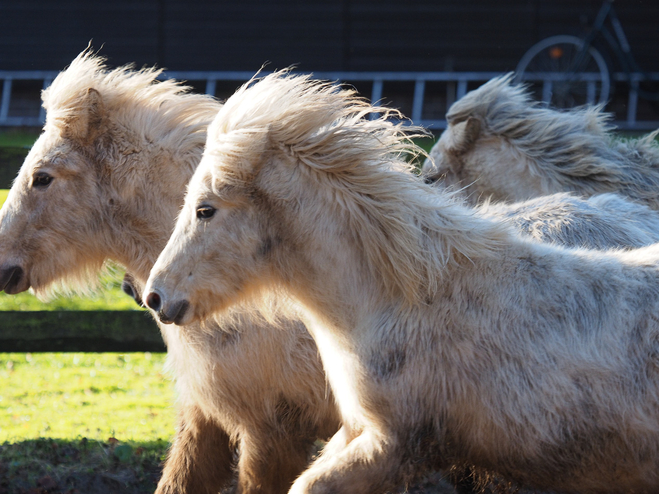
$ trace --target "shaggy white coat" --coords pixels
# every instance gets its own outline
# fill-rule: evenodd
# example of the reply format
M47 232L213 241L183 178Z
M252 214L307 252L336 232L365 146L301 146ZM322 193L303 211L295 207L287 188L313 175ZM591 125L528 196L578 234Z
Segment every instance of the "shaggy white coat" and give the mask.
M517 203L492 202L487 201L478 207L481 213L487 216L504 220L522 234L539 241L574 247L582 247L602 250L616 248L640 247L659 242L659 212L615 194L602 194L586 198L580 198L568 193L558 193Z
M120 263L132 271L137 287L144 283L150 269L171 231L187 183L201 156L207 126L221 106L208 97L188 94L185 88L171 81L156 82L159 70L106 69L101 58L85 52L62 72L43 96L48 115L44 133L31 151L1 214L0 256L3 263L23 264L31 287L44 295L52 286L83 287L90 282L107 259ZM257 314L236 312L213 321L183 327L160 325L169 348L168 364L177 380L179 419L177 433L157 492L199 493L214 492L231 480L238 447L239 488L246 493L266 485L273 492L285 492L293 478L305 467L311 440L332 434L338 427L338 420L312 339L298 321L286 320L273 324ZM547 204L520 206L514 221L523 231L545 232L556 241L566 241L575 224L597 222L597 209L580 206L575 198L564 197ZM629 245L645 241L642 228L629 234L631 221L619 222L624 232L606 230L593 236L593 241ZM55 177L50 189L37 192L30 185L36 171L46 171ZM562 204L561 214L552 215L548 208L558 203ZM588 242L581 234L574 241ZM503 214L500 207L492 214Z
M321 456L294 484L291 493L387 492L423 468L464 463L486 468L525 486L580 493L653 492L659 488L659 250L657 246L626 252L572 250L523 240L502 222L487 218L426 185L411 173L400 153L408 149L399 128L386 121L387 113L327 84L279 73L244 87L228 100L211 126L204 157L193 178L174 232L153 268L145 293L160 293L163 311L184 299L191 303L184 322L193 321L264 293L284 293L299 301L307 326L316 341L344 422Z

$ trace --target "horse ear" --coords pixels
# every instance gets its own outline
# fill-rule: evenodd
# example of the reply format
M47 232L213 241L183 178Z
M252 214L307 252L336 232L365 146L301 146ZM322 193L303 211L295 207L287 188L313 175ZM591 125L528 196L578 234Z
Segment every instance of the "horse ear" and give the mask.
M71 113L67 117L63 123L63 133L65 137L87 143L93 141L100 133L101 127L105 113L105 108L101 94L95 88L89 88L81 100L78 107Z
M453 125L452 126L452 134L447 146L448 150L456 154L462 154L468 151L473 145L480 135L481 125L480 120L474 117L470 117L465 120Z

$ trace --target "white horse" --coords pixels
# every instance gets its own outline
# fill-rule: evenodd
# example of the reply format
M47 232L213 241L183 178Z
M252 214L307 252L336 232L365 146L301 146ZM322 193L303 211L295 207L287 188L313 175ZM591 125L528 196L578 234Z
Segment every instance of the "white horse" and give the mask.
M485 468L526 486L579 493L657 492L659 482L659 246L624 252L572 250L525 240L500 221L487 218L428 186L412 173L400 154L410 149L397 127L387 121L387 109L372 107L349 92L306 78L277 73L240 89L226 102L211 126L203 159L192 179L175 231L153 268L145 292L145 302L164 320L187 324L251 299L266 300L273 293L298 301L290 310L301 312L317 345L344 422L319 459L294 483L291 493L372 493L389 491L422 469L463 463Z
M433 148L422 172L432 180L441 179L446 186L463 188L472 203L488 198L499 201L518 201L559 192L572 192L585 196L608 192L614 192L628 197L659 210L659 145L655 142L656 132L641 139L624 140L616 137L608 122L610 115L603 113L600 107L589 107L567 111L555 111L533 101L523 86L511 84L511 75L493 79L454 103L447 113L448 127Z
M0 213L0 289L13 294L32 287L39 294L56 285L79 286L93 280L107 259L125 265L138 286L145 283L151 268L172 230L188 182L202 155L207 127L222 105L209 97L191 94L175 81L156 82L159 70L106 69L101 58L85 51L61 72L42 96L47 115L44 131L28 155ZM299 320L276 316L267 319L252 307L240 307L231 314L184 326L160 325L168 350L168 364L176 380L179 415L177 429L157 492L161 494L214 494L232 482L237 461L239 493L284 493L308 463L315 439L330 437L339 427L338 414L318 357L315 344Z

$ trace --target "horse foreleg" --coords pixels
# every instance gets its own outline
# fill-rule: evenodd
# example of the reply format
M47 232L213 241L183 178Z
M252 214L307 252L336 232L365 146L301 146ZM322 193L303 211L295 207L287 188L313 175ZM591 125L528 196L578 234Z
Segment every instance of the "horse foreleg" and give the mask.
M320 494L363 493L374 494L394 491L404 480L401 474L401 463L404 461L398 448L391 441L384 441L380 435L364 431L346 445L346 431L342 429L338 434L337 440L332 439L323 453L298 479L291 488L290 494L300 494L307 493Z
M284 494L288 492L295 479L301 474L308 465L310 453L314 438L301 434L288 434L281 431L259 431L252 429L241 437L240 446L240 459L238 465L238 488L235 494L254 494L258 493L277 494Z
M223 429L213 422L207 419L197 406L185 406L179 411L178 424L178 429L163 469L163 473L155 494L216 494L231 482L233 475L234 449L231 445L229 437Z

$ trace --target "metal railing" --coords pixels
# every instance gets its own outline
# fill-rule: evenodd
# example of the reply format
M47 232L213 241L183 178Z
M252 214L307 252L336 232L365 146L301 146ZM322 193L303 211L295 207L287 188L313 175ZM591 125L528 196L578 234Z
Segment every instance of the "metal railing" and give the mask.
M445 93L443 97L446 110L455 101L465 95L467 91L492 78L502 74L497 72L314 72L313 76L317 78L352 83L370 83L372 101L379 101L389 96L385 91L385 84L395 82L413 82L411 111L409 115L413 122L437 130L445 129L447 123L444 118L436 118L429 116L427 90L428 84L434 82L445 83ZM2 85L2 93L0 101L0 126L41 126L45 118L44 110L39 106L38 115L16 115L12 110L12 95L15 81L41 81L40 88L46 88L57 75L57 71L0 71L0 81ZM614 122L620 129L639 130L653 130L659 126L659 112L656 120L640 119L638 113L639 100L635 82L644 78L643 74L632 74L630 81L625 73L617 73L612 76L615 81L632 82L628 93L625 117ZM235 71L212 71L208 72L182 71L167 71L162 77L205 83L205 93L216 96L217 82L235 82L239 84L248 80L255 74L251 72ZM543 88L542 93L545 100L550 93L552 82L560 79L564 75L548 73L542 81ZM659 73L653 73L648 75L651 81L659 81ZM30 98L38 100L38 93Z
M0 125L5 126L41 126L45 120L45 110L39 105L39 115L36 117L32 116L10 115L10 111L13 88L14 81L42 81L42 89L47 88L58 73L57 71L0 71L0 80L2 83L2 94L0 100Z

